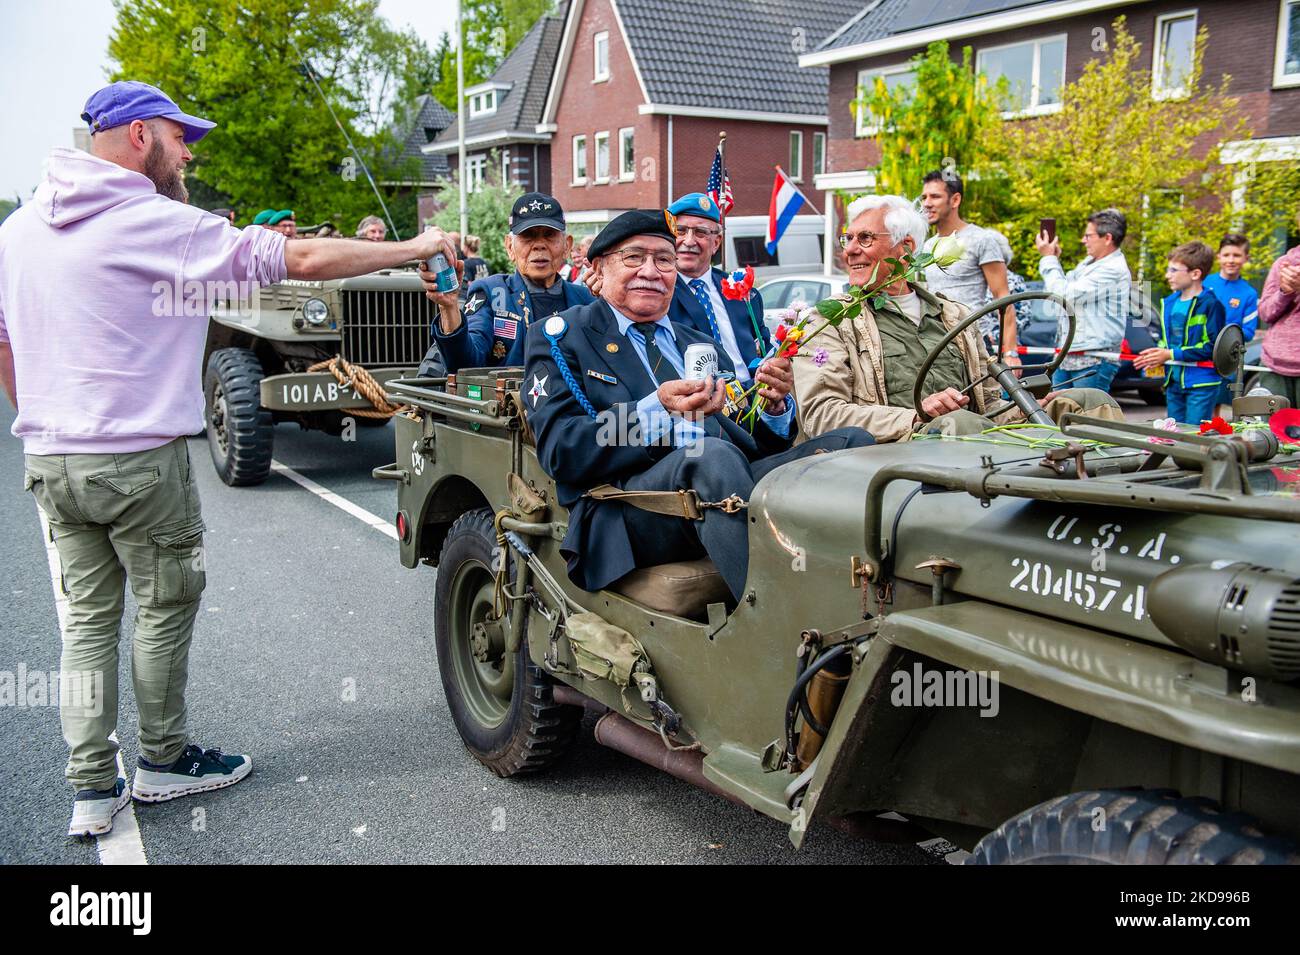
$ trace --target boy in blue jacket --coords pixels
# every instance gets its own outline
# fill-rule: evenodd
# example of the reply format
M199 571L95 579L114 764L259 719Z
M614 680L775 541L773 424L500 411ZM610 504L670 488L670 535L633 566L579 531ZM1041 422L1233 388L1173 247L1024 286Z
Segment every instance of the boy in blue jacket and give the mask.
M1190 242L1179 246L1170 253L1166 278L1173 291L1162 302L1159 346L1144 350L1134 360L1134 366L1139 369L1166 364L1165 385L1168 415L1181 423L1196 424L1213 418L1221 380L1212 367L1199 367L1196 363L1210 361L1214 340L1225 324L1225 310L1215 295L1204 289L1203 281L1214 264L1214 252L1202 242ZM1172 361L1190 363L1173 365Z

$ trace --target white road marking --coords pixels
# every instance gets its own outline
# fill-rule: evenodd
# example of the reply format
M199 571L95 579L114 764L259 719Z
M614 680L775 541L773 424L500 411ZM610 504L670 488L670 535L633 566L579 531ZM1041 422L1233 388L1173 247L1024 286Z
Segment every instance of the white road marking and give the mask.
M398 540L397 531L390 521L386 521L378 516L317 483L287 466L273 460L271 464L271 470L289 479L323 500L363 522L394 540Z
M104 865L148 865L137 818L134 812L134 801L115 816L113 829L107 834L97 837L97 846L100 863ZM117 754L118 775L130 781L125 772L123 759L120 749ZM116 741L116 731L111 735Z
M133 802L129 804L114 817L114 827L111 832L96 839L100 863L106 865L148 865ZM51 535L48 517L38 504L37 510L47 552L47 556L61 637L66 628L68 609L67 596L63 593L61 563ZM119 749L117 756L118 776L129 780L125 772L123 758ZM117 737L115 730L110 737L116 741Z

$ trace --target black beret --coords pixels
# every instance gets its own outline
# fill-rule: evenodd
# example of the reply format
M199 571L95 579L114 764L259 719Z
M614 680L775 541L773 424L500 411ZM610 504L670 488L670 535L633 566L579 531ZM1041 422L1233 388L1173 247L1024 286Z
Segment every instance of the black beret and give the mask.
M638 235L653 235L665 238L675 243L676 238L674 217L664 209L637 209L622 213L605 226L593 240L587 253L589 259L601 256L617 246L626 239Z

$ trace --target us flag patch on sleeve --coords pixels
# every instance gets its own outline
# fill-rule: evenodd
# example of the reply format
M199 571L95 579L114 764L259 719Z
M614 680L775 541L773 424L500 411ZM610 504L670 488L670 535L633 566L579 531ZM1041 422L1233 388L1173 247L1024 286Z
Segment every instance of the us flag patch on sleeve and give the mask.
M512 319L495 317L493 324L493 333L495 337L514 340L517 336L517 321Z

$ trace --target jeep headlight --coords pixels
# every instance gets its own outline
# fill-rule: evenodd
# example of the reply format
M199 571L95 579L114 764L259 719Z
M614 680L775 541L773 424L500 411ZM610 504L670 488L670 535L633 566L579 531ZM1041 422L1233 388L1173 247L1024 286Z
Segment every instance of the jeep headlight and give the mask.
M323 300L316 298L310 298L303 304L302 311L304 319L313 326L321 326L327 322L329 315L329 307Z

